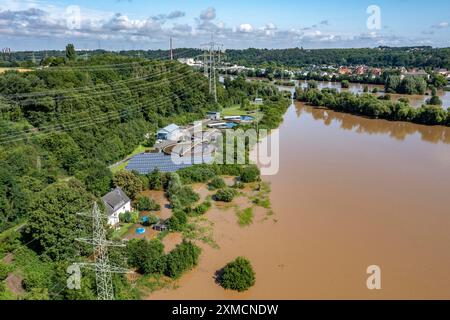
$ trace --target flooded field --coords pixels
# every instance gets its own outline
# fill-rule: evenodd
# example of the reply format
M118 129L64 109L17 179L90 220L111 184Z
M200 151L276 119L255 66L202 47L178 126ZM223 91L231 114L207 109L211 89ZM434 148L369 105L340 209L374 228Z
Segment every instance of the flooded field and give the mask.
M450 187L450 129L443 127L428 127L405 123L374 120L312 108L298 104L289 109L280 130L280 170L277 175L263 178L272 185L271 199L274 215L267 219L260 212L251 226L243 228L238 226L233 211L214 208L206 215L214 224L214 238L220 249L204 245L199 266L180 280L178 289L158 291L149 299L332 299L450 298L450 212L448 208L448 191ZM213 281L214 273L228 262L241 255L250 258L256 272L256 286L242 294L223 290ZM370 291L366 288L367 266L380 265L382 272L382 291Z

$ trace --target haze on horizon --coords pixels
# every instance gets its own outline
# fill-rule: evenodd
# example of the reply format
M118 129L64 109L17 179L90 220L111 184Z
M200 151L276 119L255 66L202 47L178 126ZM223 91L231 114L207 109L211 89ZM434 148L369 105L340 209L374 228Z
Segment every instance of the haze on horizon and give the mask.
M181 1L107 0L94 2L85 0L61 0L57 1L39 0L0 0L0 48L10 48L14 51L63 49L66 43L74 43L77 49L129 50L134 49L168 49L169 36L174 38L175 47L197 47L210 40L211 34L228 49L254 48L288 48L292 47L317 48L348 48L390 46L421 46L450 47L450 2L443 0L428 2L413 0L389 1L385 0L371 1L362 0L342 1L325 0L312 2L300 0L258 1L254 0L240 1L203 1L199 0ZM379 25L369 27L368 20L374 21L379 18ZM375 9L379 8L379 16Z

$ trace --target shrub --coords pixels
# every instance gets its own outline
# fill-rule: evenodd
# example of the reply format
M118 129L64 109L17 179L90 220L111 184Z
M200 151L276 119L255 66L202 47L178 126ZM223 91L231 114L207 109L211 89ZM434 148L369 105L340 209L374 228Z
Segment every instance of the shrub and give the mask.
M148 181L148 186L150 190L156 190L160 191L165 189L167 186L168 174L164 173L162 173L157 169L155 169L155 170L147 175Z
M155 224L160 220L158 216L151 214L150 215L146 217L149 218L144 222L142 222L142 225L147 227Z
M344 88L349 88L350 86L350 84L348 80L343 80L341 83L341 87Z
M255 273L251 265L250 261L243 257L238 257L237 259L230 263L226 265L221 276L219 280L221 284L225 289L229 289L234 290L241 292L247 290L255 284Z
M434 95L429 99L427 100L427 104L430 105L441 106L443 103L441 99L436 95Z
M139 272L144 274L161 273L163 272L165 267L163 259L164 253L164 246L159 239L154 239L150 241L143 239L133 239L128 242L127 246L128 262L129 266L137 268Z
M227 188L218 190L215 195L215 199L216 201L227 202L232 202L234 198L237 194L237 191L231 188Z
M211 180L211 181L208 185L208 187L210 190L214 190L221 189L226 187L226 184L224 180L220 177L216 177Z
M182 273L193 268L193 267L197 265L201 250L198 246L195 245L191 242L184 241L180 244L166 256L165 261L166 266L164 274L169 277L177 279L182 275Z
M240 176L241 181L245 183L248 183L258 181L260 176L260 171L257 166L253 165L251 165L244 168Z
M139 213L137 212L124 212L126 213L122 213L119 215L119 219L121 222L128 223L137 223L139 219Z
M201 204L193 209L187 210L186 209L186 213L192 216L199 216L204 214L210 209L212 204L211 203L209 200L207 200Z
M140 196L137 198L136 207L139 211L157 211L161 209L160 205L154 200L146 196Z
M190 207L200 199L200 196L195 192L193 190L190 186L183 186L179 191L177 194L171 196L170 198L173 208L183 208Z
M187 223L187 217L185 212L179 209L175 209L172 216L166 221L168 228L172 231L183 231Z
M175 173L171 174L169 184L168 183L167 195L174 209L181 209L192 206L196 202L200 199L198 194L194 192L190 186L183 186L179 175Z
M178 173L183 183L187 184L198 183L204 183L210 180L216 176L216 171L215 173L214 169L209 166L199 165L194 165L196 166L189 167L178 171Z
M6 279L8 275L11 270L10 266L7 265L1 262L0 263L0 281L2 281Z

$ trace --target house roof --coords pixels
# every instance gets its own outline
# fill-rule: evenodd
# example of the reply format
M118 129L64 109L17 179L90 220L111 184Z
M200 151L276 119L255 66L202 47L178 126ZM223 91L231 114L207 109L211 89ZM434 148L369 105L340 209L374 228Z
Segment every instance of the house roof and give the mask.
M171 133L180 129L179 126L178 126L174 124L171 124L169 125L164 128L159 130L158 132Z
M106 212L108 216L112 215L113 213L122 207L122 206L131 201L129 198L120 187L117 187L117 188L102 197L102 199L104 203L106 208Z

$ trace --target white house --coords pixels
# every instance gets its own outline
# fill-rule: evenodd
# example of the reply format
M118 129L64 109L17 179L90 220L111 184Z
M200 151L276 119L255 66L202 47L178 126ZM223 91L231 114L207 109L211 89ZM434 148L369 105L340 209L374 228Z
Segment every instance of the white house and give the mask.
M175 125L176 124L171 124L160 130L157 133L157 139L160 140L165 140L178 141L181 137L183 135L182 131L179 126Z
M213 120L220 120L221 116L220 112L207 112L207 115L208 119Z
M117 187L116 189L105 195L102 199L105 205L109 225L113 226L117 225L120 221L119 220L119 215L122 213L131 212L131 201L121 188Z

